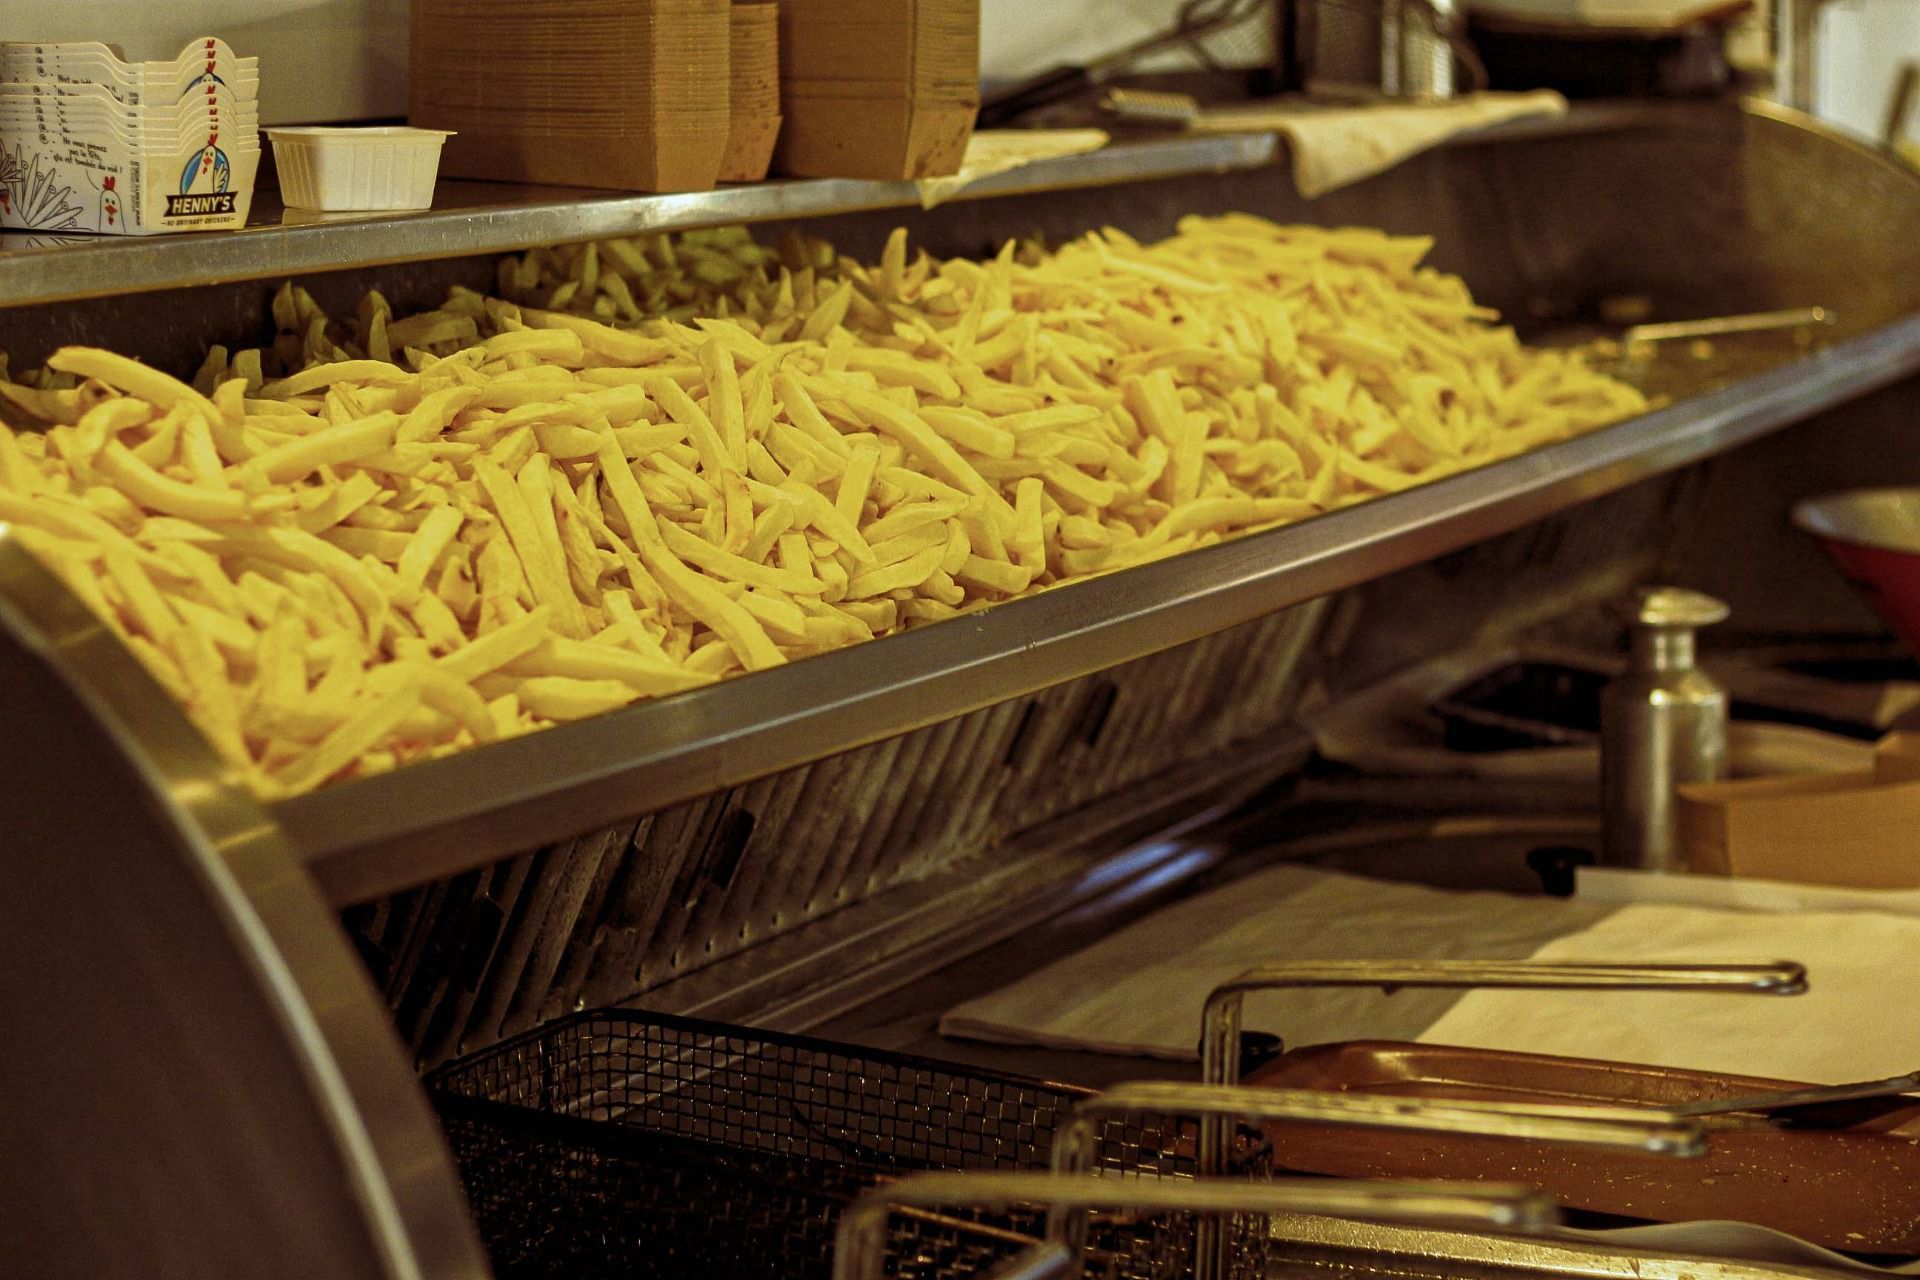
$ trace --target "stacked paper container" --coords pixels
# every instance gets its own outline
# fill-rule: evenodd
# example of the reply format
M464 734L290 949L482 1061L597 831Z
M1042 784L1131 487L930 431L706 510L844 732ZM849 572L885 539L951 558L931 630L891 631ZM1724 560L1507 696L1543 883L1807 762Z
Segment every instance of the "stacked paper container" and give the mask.
M245 225L259 162L258 59L236 57L224 41L208 38L192 42L172 61L126 62L108 45L93 43L0 43L0 228L133 235L235 228Z
M895 179L946 176L959 170L978 110L979 0L782 0L780 30L784 122L775 162L780 171L793 175Z
M778 49L778 7L772 3L735 3L731 10L730 73L731 86L729 138L720 176L723 182L752 182L767 176L780 126L780 75Z
M441 173L449 176L654 191L707 190L718 180L729 128L729 0L412 0L410 122L417 126L455 131L442 152Z

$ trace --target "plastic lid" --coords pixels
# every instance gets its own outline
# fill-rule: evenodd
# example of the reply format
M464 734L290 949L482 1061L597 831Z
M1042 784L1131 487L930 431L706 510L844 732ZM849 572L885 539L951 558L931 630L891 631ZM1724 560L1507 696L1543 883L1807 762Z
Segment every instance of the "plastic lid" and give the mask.
M1724 602L1703 593L1679 587L1656 586L1638 589L1621 609L1628 622L1637 626L1666 628L1695 628L1713 625L1725 620L1731 611Z

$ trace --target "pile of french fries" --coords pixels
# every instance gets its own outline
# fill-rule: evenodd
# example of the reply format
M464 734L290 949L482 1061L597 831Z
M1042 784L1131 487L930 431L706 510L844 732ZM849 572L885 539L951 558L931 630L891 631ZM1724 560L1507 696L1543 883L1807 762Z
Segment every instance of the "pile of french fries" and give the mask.
M340 323L291 286L275 299L279 338L266 350L213 351L192 385L95 348L63 349L32 379L1 382L0 519L111 626L262 796L281 796L768 667L1421 483L1636 413L1643 398L1565 354L1524 349L1455 279L1420 266L1428 241L1226 218L1193 219L1153 246L1109 230L1051 251L1011 244L990 263L911 256L900 232L871 267L804 240L767 248L737 230L539 250L501 263L499 299L457 290L438 311L397 318L377 293Z

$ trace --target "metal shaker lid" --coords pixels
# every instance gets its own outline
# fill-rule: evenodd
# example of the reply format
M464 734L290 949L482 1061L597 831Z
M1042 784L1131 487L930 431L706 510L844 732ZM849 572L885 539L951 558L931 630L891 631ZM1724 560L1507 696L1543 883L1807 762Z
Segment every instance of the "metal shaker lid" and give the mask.
M1622 614L1631 625L1659 628L1695 628L1713 625L1725 620L1731 611L1724 602L1703 593L1683 588L1664 586L1638 588L1623 605Z

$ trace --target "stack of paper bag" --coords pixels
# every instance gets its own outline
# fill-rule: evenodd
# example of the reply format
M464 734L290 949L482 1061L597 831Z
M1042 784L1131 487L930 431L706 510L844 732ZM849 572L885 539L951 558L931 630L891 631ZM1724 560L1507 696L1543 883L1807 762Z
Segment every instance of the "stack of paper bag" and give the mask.
M0 43L0 229L133 235L236 228L245 225L259 160L258 59L237 57L223 41L205 37L189 44L173 60L125 62L116 49L97 43Z
M911 179L950 175L959 170L979 107L979 0L782 0L780 30L784 125L775 159L779 171L799 176Z
M1678 833L1688 868L1697 873L1866 889L1920 888L1920 851L1913 834L1920 829L1920 736L1904 732L1888 735L1876 745L1871 771L1808 774L1688 785L1679 788Z
M748 182L762 180L768 172L781 123L779 74L778 5L771 3L734 3L731 12L730 78L731 87L729 136L719 178L726 182Z
M709 190L717 180L729 133L729 0L412 0L410 118L416 126L452 130L440 164L445 176L651 191Z

